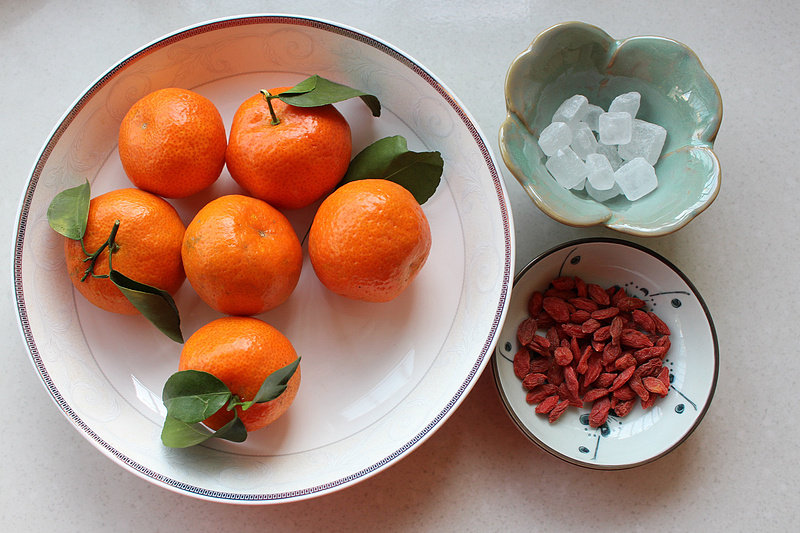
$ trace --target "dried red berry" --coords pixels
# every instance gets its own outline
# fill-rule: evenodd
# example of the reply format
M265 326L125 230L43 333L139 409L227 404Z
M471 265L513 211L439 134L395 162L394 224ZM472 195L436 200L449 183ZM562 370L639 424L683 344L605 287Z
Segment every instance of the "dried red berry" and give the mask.
M639 298L626 296L618 299L615 305L623 312L629 312L635 309L639 309L645 306L645 302Z
M605 321L611 319L619 314L619 309L615 307L607 307L609 308L599 309L591 313L591 317L599 321Z
M548 313L556 322L561 323L567 322L569 319L570 311L564 299L550 296L546 296L543 300L543 307L546 313Z
M543 294L539 291L534 291L529 299L528 304L528 312L530 316L535 318L539 316L542 311L542 304Z
M574 369L570 366L566 366L564 369L564 379L571 398L579 398L579 385L577 377Z
M532 340L538 328L537 321L533 318L527 318L520 323L517 330L517 339L520 344L524 346L529 344Z
M523 379L530 371L530 355L528 349L522 346L516 353L513 360L513 365L514 373L519 379Z
M551 395L540 402L535 409L535 412L539 414L545 414L552 410L559 402L559 395Z
M608 397L604 397L597 400L593 403L591 411L589 415L589 426L596 428L601 426L606 422L611 405L610 399Z
M569 291L575 288L575 282L573 278L565 276L561 276L556 278L551 281L551 284L556 290Z
M621 344L639 349L653 346L653 342L643 333L639 331L629 328L627 328L622 330L620 337Z
M622 418L629 414L635 404L635 400L631 400L618 402L614 407L614 412L616 416Z
M548 418L549 422L552 423L556 421L566 410L570 404L569 400L562 400L551 409L549 413Z
M522 384L523 388L529 391L540 385L544 384L547 380L546 374L540 373L535 373L531 372L522 380Z
M557 394L558 388L554 385L546 383L528 392L526 396L526 402L530 404L538 404L548 397Z
M657 334L664 335L670 335L670 330L668 326L656 314L652 312L648 312L648 314L653 321L655 325L655 329Z
M633 374L635 370L635 367L631 366L622 371L615 379L611 386L610 385L609 390L613 392L621 387L626 384Z
M586 285L589 298L591 299L599 305L605 307L610 305L610 299L608 293L596 284L590 283Z
M561 366L569 365L573 359L573 355L571 349L563 346L560 346L554 350L554 359L556 363Z
M632 314L632 321L642 329L649 333L656 333L656 327L654 321L649 314L639 309L634 309L631 314Z
M608 388L594 388L588 390L583 397L583 402L590 403L609 394Z
M668 387L664 385L662 381L656 377L644 377L642 381L645 388L650 392L662 396L666 396L668 392Z

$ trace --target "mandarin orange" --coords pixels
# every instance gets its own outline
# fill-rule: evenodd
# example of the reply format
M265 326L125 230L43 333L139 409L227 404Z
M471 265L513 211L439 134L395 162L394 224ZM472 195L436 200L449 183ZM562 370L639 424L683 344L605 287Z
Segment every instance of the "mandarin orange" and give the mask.
M286 216L262 200L241 195L226 195L211 201L198 212L187 228L182 247L182 256L188 280L200 297L215 310L231 315L255 315L276 307L288 299L298 282L302 265L302 250L297 236Z
M99 249L107 240L116 221L121 221L115 237L115 250L112 255L112 264L114 269L134 280L166 291L171 294L177 292L185 278L181 257L181 246L185 228L177 212L167 201L153 194L132 188L113 191L100 195L90 201L87 225L83 240L86 251L92 253ZM65 258L70 279L79 292L93 304L108 311L124 314L135 314L140 313L110 280L89 275L81 282L88 265L80 240L65 239ZM98 256L93 271L95 275L107 276L109 272L108 248Z
M305 108L288 105L278 99L272 99L271 103L280 123L272 126L269 107L264 95L259 93L244 101L234 115L226 156L227 167L233 178L251 195L261 199L280 209L297 209L311 204L333 189L347 171L352 151L351 132L346 120L333 105ZM275 96L288 88L277 88L268 91Z
M411 283L427 260L431 245L430 227L424 212L411 193L396 183L382 179L367 179L347 183L336 190L323 201L314 218L309 234L309 255L316 275L327 288L345 297L372 302L385 302L396 298Z
M210 100L195 92L178 88L166 88L152 92L135 103L123 118L119 132L119 154L124 170L134 185L144 190L169 198L183 198L201 191L215 182L223 169L227 142L224 124L218 110Z
M258 319L250 317L224 317L204 325L186 340L180 356L179 370L197 370L211 373L228 386L232 393L245 402L254 398L266 377L275 371L295 361L297 354L290 341L274 327ZM268 426L282 415L292 403L299 388L301 378L299 366L287 385L287 389L278 397L268 402L254 404L247 410L235 407L248 432ZM233 418L233 414L224 407L203 422L216 431Z

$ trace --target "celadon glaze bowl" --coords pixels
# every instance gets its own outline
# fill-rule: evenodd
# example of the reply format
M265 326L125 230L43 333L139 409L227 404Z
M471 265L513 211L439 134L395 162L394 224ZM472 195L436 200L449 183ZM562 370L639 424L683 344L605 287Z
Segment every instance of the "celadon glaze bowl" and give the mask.
M717 87L695 54L683 44L663 37L645 36L616 40L597 27L579 22L570 22L553 26L537 36L528 48L513 61L507 74L505 89L507 116L500 129L499 144L504 162L538 207L555 220L576 227L601 225L625 233L640 236L665 235L680 229L711 204L719 192L721 175L719 162L712 148L722 117L722 101ZM633 203L621 195L604 203L596 202L583 191L565 190L557 184L545 167L546 157L538 145L539 134L552 120L553 113L564 100L576 94L583 94L592 103L606 109L617 95L636 90L641 94L641 104L637 118L661 125L667 130L667 138L660 158L655 167L659 185L653 192Z

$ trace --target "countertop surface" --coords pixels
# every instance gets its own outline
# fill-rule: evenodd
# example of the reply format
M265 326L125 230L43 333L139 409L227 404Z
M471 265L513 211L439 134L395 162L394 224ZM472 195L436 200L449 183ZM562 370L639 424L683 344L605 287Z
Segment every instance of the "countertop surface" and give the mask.
M0 512L5 531L574 531L754 531L794 531L800 518L800 469L795 453L800 437L796 414L800 362L794 342L800 338L798 264L800 257L798 150L800 9L794 0L760 2L598 2L594 1L442 2L295 1L290 3L193 1L79 2L35 0L30 2L4 2L0 14L0 61L3 77L0 140L4 162L0 203L4 227L2 335L6 340L0 395L10 417L1 435ZM457 95L476 120L495 152L510 196L515 226L517 271L538 254L562 242L586 236L620 237L643 244L668 258L692 280L711 310L719 337L720 367L715 398L701 425L678 449L651 464L624 471L594 471L564 463L528 441L509 419L498 396L489 366L455 413L427 441L397 464L351 487L318 498L287 504L244 507L198 500L165 490L137 477L102 455L70 425L44 389L20 336L12 287L11 256L18 204L39 151L64 112L93 81L130 52L163 35L206 20L249 13L285 13L313 16L352 26L391 43L430 69ZM656 34L682 41L696 52L722 92L724 115L715 148L722 165L722 187L714 205L673 235L647 239L627 237L604 229L577 229L560 224L539 211L501 162L496 138L505 113L503 87L508 65L541 30L570 19L596 24L615 38Z

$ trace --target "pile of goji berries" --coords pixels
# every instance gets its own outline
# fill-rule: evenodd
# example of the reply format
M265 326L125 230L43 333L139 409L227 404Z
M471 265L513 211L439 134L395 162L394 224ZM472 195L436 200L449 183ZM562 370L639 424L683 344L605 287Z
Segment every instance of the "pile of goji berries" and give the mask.
M661 364L670 347L670 329L655 313L645 310L645 301L628 295L623 288L613 286L606 289L578 278L562 276L552 280L547 290L533 292L528 304L529 316L517 328L517 338L521 346L514 356L513 367L527 393L526 402L536 405L535 412L547 416L552 424L571 406L581 407L591 403L590 427L602 427L611 411L618 417L625 417L639 399L644 409L651 407L658 397L666 396L670 385L668 368Z

